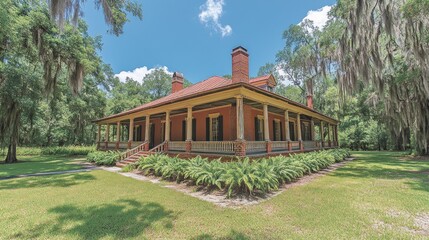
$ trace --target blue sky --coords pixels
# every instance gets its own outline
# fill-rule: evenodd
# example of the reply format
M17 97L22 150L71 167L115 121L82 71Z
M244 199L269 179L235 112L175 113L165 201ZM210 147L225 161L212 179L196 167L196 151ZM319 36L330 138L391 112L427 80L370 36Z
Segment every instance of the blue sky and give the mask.
M108 28L105 24L101 11L95 10L93 4L89 1L85 2L84 18L89 26L89 31L92 36L102 35L103 41L103 49L101 53L104 61L112 66L115 73L121 73L119 77L130 76L141 79L150 69L157 67L166 67L170 72L177 71L182 72L187 79L194 83L215 75L231 74L231 49L240 45L248 49L250 56L250 76L256 76L260 66L268 62L274 62L276 53L283 47L282 33L289 25L299 23L307 16L313 20L323 22L323 13L314 11L334 4L335 0L303 0L297 1L275 0L264 1L259 0L142 0L143 14L143 20L131 17L129 22L124 26L124 33L118 37L107 33Z

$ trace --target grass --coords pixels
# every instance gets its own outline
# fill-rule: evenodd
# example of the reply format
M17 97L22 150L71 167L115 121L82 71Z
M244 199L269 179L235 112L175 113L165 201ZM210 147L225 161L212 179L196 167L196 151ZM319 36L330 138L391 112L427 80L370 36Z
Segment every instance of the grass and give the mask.
M85 156L78 157L74 156L74 157L54 155L55 156L18 156L19 163L13 164L4 164L2 161L0 164L0 178L8 177L17 175L44 172L61 171L79 169L83 167L76 163L80 162L85 161Z
M415 223L416 218L429 216L429 160L405 160L399 157L400 153L384 152L353 153L358 159L338 169L305 185L292 188L273 198L260 204L237 209L222 208L159 185L135 180L117 174L99 170L88 173L83 173L5 180L0 181L0 227L0 239L121 239L125 238L144 239L318 239L416 239L427 238L429 233L421 230ZM1 173L5 165L0 165Z

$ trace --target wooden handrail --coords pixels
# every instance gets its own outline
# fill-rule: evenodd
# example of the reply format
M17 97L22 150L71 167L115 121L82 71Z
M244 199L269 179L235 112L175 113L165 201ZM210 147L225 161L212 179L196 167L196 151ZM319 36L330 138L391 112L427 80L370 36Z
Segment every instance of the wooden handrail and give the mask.
M165 141L160 144L149 150L149 152L154 153L164 152L164 148L166 143L166 141Z
M146 148L144 148L147 143L148 145L148 142L146 141L136 147L129 150L121 154L119 158L119 161L122 161L127 158L133 155L138 153L139 152L144 150Z

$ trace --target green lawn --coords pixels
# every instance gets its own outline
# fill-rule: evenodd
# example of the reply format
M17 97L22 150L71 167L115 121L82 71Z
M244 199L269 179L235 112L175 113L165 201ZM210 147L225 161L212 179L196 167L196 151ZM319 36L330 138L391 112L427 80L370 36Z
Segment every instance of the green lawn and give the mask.
M84 156L77 157L61 156L53 156L18 156L19 163L15 164L3 164L3 162L0 163L0 178L18 175L23 174L27 174L43 172L61 171L79 169L83 167L76 163L81 162L86 160Z
M5 180L0 181L0 238L7 239L121 239L125 238L150 239L282 239L288 238L311 239L327 238L332 239L392 239L429 238L429 233L416 226L419 220L429 220L429 160L404 160L398 157L400 153L387 153L367 152L354 154L358 159L327 175L319 178L308 184L292 188L273 198L260 204L239 209L222 208L156 184L139 181L116 174L100 170L84 173ZM0 171L3 175L5 165L0 165ZM14 168L20 168L21 164L16 164Z

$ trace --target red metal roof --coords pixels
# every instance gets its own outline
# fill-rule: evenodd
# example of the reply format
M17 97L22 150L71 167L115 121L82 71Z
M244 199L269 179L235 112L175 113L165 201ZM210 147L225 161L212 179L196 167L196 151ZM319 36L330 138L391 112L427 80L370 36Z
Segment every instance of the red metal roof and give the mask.
M271 75L264 75L266 76L262 76L250 79L249 82L250 83L256 82L269 79Z
M181 90L158 99L129 110L100 119L101 120L107 118L112 118L118 116L127 115L125 114L134 112L153 107L154 106L160 105L164 103L170 102L180 98L199 93L223 87L231 84L233 82L229 79L224 78L222 77L214 76L205 80L185 88Z
M162 105L168 103L194 95L199 95L209 91L213 91L233 84L231 79L229 79L217 76L214 76L202 81L174 93L172 93L166 96L142 105L138 107L116 114L104 117L95 121L95 122L116 117L125 115L136 112L153 107ZM307 108L306 106L276 94L270 92L255 86L259 90L281 98L295 105ZM249 80L250 85L259 81L269 79L271 75L261 76L262 77L253 78ZM332 118L312 109L308 109L312 111L320 114L329 118Z

